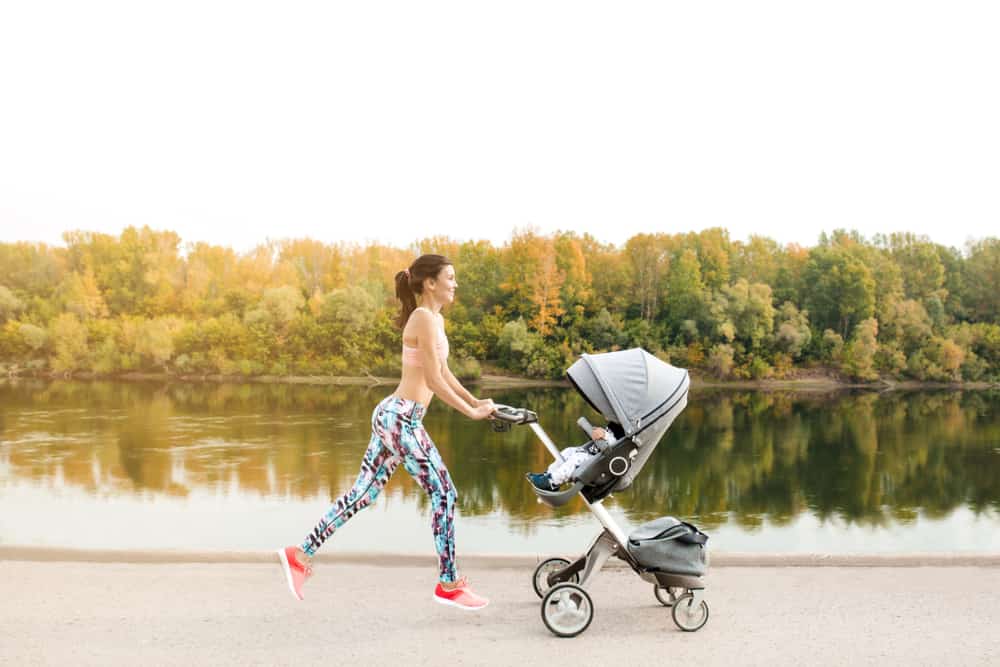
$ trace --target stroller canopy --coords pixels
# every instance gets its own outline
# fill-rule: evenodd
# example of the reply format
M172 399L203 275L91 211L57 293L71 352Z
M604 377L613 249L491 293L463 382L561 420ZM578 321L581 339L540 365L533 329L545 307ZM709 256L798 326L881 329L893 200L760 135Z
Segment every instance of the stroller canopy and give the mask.
M627 350L593 355L585 354L567 370L567 375L577 389L597 411L609 420L619 422L629 434L635 432L664 412L671 402L682 389L686 392L688 374L686 370L672 366L658 359L641 348L635 348Z
M568 378L593 408L610 421L618 422L641 450L618 487L619 490L627 487L646 461L657 443L686 404L689 381L688 372L662 361L640 348L592 355L584 354L567 371Z

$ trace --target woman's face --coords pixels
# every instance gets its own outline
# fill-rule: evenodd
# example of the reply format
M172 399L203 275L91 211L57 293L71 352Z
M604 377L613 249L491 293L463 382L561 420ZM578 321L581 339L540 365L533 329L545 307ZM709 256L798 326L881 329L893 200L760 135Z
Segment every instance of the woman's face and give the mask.
M452 303L455 297L455 291L458 285L456 278L454 267L450 265L446 265L441 269L436 277L428 280L425 284L425 291L429 292L431 296L436 302L444 305Z

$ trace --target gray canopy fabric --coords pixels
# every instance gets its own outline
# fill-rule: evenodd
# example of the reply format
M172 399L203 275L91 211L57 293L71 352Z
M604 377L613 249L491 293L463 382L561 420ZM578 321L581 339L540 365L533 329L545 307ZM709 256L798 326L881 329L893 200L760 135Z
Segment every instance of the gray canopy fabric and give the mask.
M674 419L686 406L689 378L687 371L664 362L639 347L627 350L591 355L585 354L567 370L567 376L578 390L596 410L609 420L621 424L627 434L636 434L633 438L639 449L628 471L616 487L617 491L628 487L651 454L653 449Z

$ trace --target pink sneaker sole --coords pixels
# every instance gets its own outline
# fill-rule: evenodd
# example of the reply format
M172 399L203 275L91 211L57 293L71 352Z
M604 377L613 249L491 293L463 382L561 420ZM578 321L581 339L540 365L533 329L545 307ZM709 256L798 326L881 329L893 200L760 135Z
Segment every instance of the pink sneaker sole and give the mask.
M294 598L300 601L304 599L296 592L293 581L291 568L286 556L285 549L279 549L277 551L282 569L285 575L289 590Z
M489 602L477 607L472 607L460 604L453 601L442 598L436 595L432 595L433 599L440 604L457 608L467 611L479 611L486 608L488 606Z

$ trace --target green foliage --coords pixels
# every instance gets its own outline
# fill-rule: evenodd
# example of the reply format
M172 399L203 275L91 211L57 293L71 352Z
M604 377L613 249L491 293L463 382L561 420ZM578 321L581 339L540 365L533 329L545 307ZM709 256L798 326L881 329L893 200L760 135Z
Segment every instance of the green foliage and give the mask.
M857 254L840 245L821 245L812 251L804 273L806 305L817 327L832 329L844 338L860 321L873 316L875 304L875 282L870 269Z
M771 289L768 285L758 284L750 285L746 280L741 278L734 284L723 287L716 299L717 307L723 318L723 328L728 324L732 325L731 334L727 338L741 342L751 349L757 349L765 338L771 334L773 328L775 312L772 301Z
M15 362L27 358L32 350L27 343L21 331L21 327L30 325L24 325L14 320L9 320L0 329L0 359L7 359ZM44 344L44 330L38 329L42 334L39 347Z
M961 379L961 370L965 360L966 354L964 350L952 340L934 336L925 348L915 351L909 358L907 366L908 373L913 377L919 380L943 382L951 382Z
M498 357L501 363L509 368L521 370L527 367L533 353L540 343L540 337L529 332L527 325L523 318L519 318L504 325L497 342Z
M137 327L134 344L134 351L144 361L153 366L164 367L173 356L174 352L174 334L180 327L176 320L163 318L142 321Z
M45 345L48 340L49 336L48 332L44 329L29 323L24 323L19 325L18 330L25 344L33 351L40 351Z
M793 358L799 357L805 347L810 343L812 337L807 311L800 311L793 303L785 301L780 308L776 317L776 329L775 338L777 346Z
M686 249L671 267L668 280L666 314L669 322L678 324L687 320L696 320L703 318L708 294L702 280L700 260L694 250Z
M589 341L592 351L608 351L618 348L624 344L625 338L624 328L621 319L611 315L607 308L602 308L593 318L583 323L582 327L585 340Z
M453 374L459 379L464 381L479 379L482 374L482 369L480 363L476 359L466 357L462 358L449 358L449 367Z
M60 372L71 372L83 366L88 355L88 338L86 329L76 316L70 313L63 313L54 320L50 327L50 336L53 342L54 357L50 358L50 364L53 370Z
M84 274L72 272L67 275L57 289L57 296L66 311L76 314L81 319L108 317L109 310L97 285L93 272L88 269Z
M923 346L932 335L932 322L923 305L917 301L909 299L895 303L885 319L882 328L882 335L886 340L896 342L905 353L910 353Z
M648 320L642 319L629 321L625 328L625 346L630 347L641 347L652 353L659 351L661 347L660 342L660 337L654 327Z
M710 352L707 361L707 369L718 378L727 378L731 376L734 368L734 350L732 346L725 344L714 345Z
M256 310L248 312L247 316L258 313L258 319L265 319L277 327L282 328L287 326L296 316L305 304L305 299L299 288L287 285L276 288L268 288L263 291L260 304Z
M747 365L747 372L749 376L754 379L767 379L774 376L774 368L762 358L758 356L754 356Z
M839 363L842 357L844 344L843 338L837 333L830 329L826 329L823 334L822 340L820 348L821 352L821 359L830 363Z
M873 318L869 318L858 324L855 328L852 338L844 350L842 368L851 377L862 380L874 380L878 378L878 374L875 369L875 357L878 350L878 322Z
M989 238L972 244L969 249L969 256L964 266L963 284L965 292L962 301L973 321L982 321L1000 324L1000 254L1000 238Z
M4 322L9 318L14 316L24 308L24 303L15 296L13 292L3 285L0 285L0 323Z
M970 325L973 334L970 344L972 351L985 361L992 370L993 377L1000 375L1000 325L984 323Z

